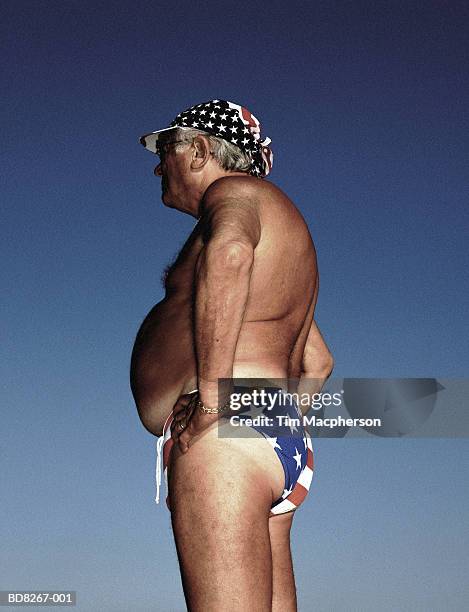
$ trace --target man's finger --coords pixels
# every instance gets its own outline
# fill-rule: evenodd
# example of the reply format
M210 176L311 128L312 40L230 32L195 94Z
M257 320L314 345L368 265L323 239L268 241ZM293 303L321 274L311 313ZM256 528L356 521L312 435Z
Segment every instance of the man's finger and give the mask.
M191 438L191 436L188 431L185 431L179 435L178 439L179 447L182 453L186 453L189 449L189 442Z
M174 408L179 405L187 406L188 405L194 402L197 397L195 394L186 394L179 396L179 397L174 405Z
M173 415L173 420L176 424L177 423L183 420L187 420L188 415L186 410L182 410L177 413L178 414Z
M174 405L173 410L173 417L174 417L182 412L185 412L187 408L187 404L179 401Z
M175 422L173 422L171 428L171 437L174 443L178 443L179 437L179 432Z

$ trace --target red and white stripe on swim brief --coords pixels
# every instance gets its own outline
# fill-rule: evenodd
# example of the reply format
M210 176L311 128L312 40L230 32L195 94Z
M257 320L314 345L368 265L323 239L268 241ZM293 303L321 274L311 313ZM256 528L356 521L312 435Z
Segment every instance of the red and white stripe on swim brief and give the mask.
M271 509L270 516L281 514L293 511L303 502L307 495L312 481L314 470L314 459L311 439L308 433L305 430L305 435L307 450L306 464L302 470L292 491L280 502Z

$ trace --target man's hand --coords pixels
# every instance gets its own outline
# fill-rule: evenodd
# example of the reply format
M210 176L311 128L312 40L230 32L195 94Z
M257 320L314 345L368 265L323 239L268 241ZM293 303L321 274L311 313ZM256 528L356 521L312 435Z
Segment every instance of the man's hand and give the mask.
M171 427L171 436L173 440L179 447L182 453L186 453L193 439L199 435L218 419L219 414L206 414L201 412L197 407L197 403L199 399L198 393L189 393L181 396L173 407L173 421Z
M315 321L313 319L308 335L304 350L302 361L302 371L296 392L301 396L309 395L311 399L315 394L320 393L323 386L333 370L334 362L332 355L327 346L319 330ZM309 408L302 407L303 414L306 414Z

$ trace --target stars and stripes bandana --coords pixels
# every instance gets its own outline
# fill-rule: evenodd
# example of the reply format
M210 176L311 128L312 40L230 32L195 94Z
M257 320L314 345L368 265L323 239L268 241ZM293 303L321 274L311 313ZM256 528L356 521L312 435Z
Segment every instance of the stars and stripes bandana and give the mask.
M221 138L237 146L251 158L251 166L249 173L254 176L263 177L268 175L272 167L273 155L269 145L272 141L268 137L261 139L261 129L259 121L245 108L232 102L221 100L214 100L196 105L178 114L169 127L145 135L140 138L140 142L149 150L156 153L156 147L160 134L175 128L194 128Z

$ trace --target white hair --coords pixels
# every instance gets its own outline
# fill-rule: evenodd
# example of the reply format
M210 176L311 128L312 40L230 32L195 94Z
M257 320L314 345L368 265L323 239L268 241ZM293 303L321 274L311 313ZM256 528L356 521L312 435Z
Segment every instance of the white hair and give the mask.
M175 146L177 150L187 142L191 142L196 136L204 135L208 138L214 158L223 169L231 171L247 172L251 169L252 163L251 157L237 146L222 138L217 137L203 131L192 128L182 128L178 127L176 139L185 141Z

